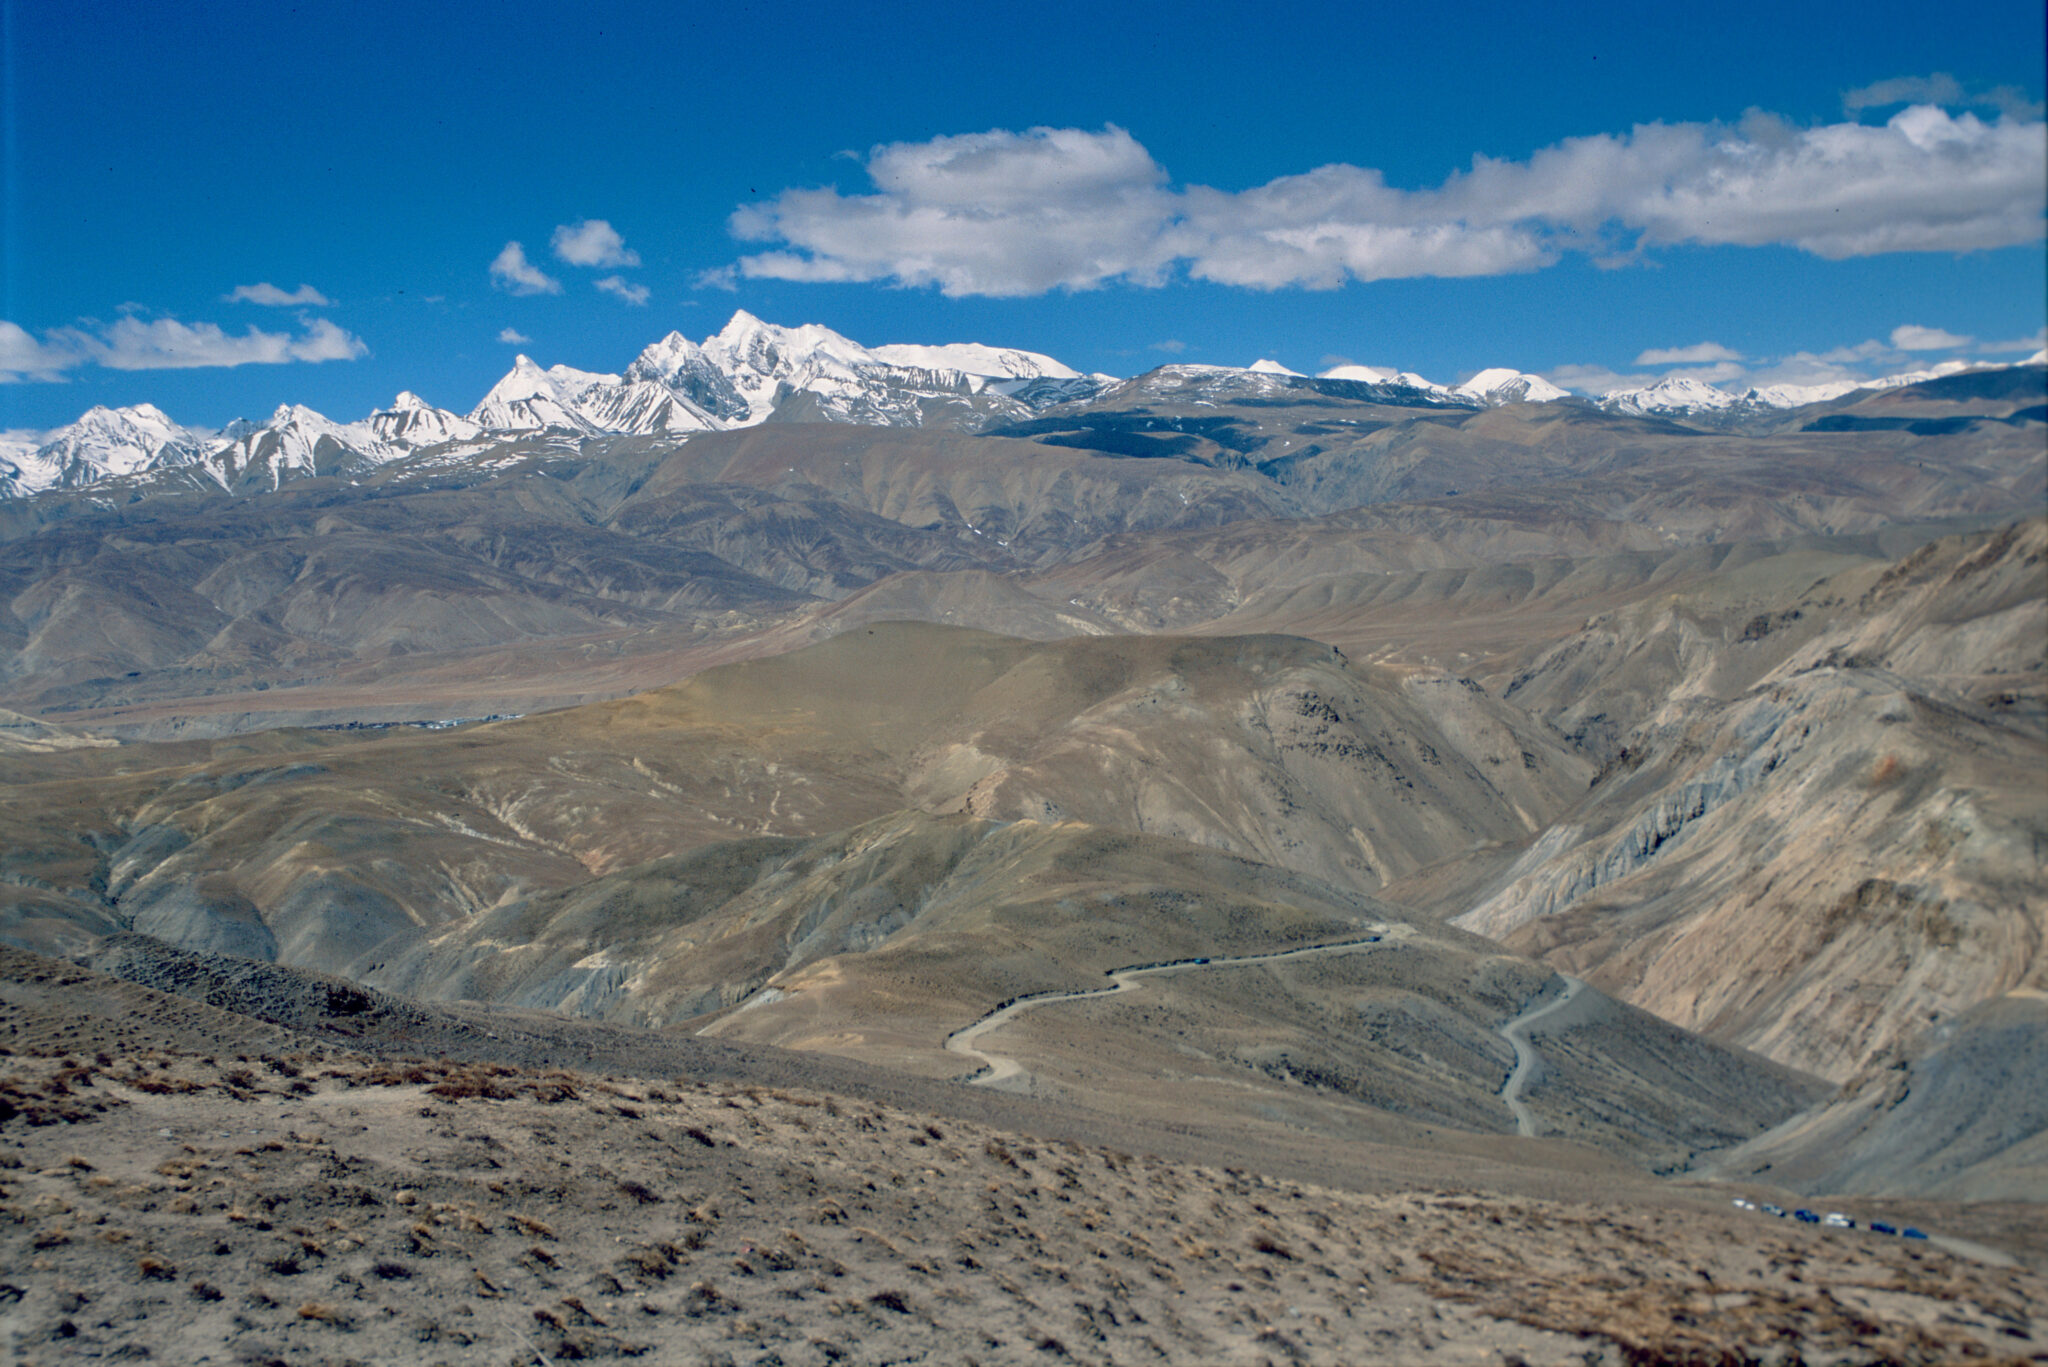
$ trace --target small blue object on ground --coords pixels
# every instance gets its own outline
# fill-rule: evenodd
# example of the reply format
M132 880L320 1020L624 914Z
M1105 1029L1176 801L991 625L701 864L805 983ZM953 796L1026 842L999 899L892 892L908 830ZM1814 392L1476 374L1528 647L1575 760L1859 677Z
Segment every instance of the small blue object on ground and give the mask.
M1927 1234L1915 1227L1908 1226L1899 1232L1903 1238L1924 1240L1928 1238Z
M1811 1210L1804 1208L1798 1208L1793 1213L1793 1218L1801 1222L1817 1224L1820 1220L1820 1216Z
M1881 1221L1872 1221L1868 1228L1873 1232L1888 1235L1894 1235L1898 1233L1896 1227L1889 1223Z

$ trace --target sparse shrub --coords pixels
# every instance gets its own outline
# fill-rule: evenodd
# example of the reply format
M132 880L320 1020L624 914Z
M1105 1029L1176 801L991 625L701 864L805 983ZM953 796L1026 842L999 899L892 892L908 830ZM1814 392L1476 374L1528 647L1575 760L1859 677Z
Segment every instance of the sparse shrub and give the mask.
M1291 1250L1269 1234L1262 1232L1255 1235L1251 1241L1251 1247L1257 1252L1282 1259L1292 1261L1295 1256Z

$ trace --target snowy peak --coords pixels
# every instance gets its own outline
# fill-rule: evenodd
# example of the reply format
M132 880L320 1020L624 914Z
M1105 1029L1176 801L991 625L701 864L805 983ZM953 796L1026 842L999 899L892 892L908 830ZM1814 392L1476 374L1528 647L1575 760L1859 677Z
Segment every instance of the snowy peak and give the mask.
M620 433L642 435L675 434L714 430L724 425L714 414L654 376L660 358L623 376L581 371L559 364L544 371L527 356L519 355L511 372L501 379L470 414L469 421L484 429L503 432L562 432L577 435Z
M1078 372L1046 355L1022 350L992 347L977 343L959 343L939 346L892 344L871 349L871 355L885 364L934 371L951 371L992 380L1074 379L1082 378Z
M1190 363L1169 363L1110 389L1115 396L1172 401L1213 403L1268 400L1295 391L1310 391L1402 407L1474 407L1477 402L1413 374L1352 365L1311 378L1278 366L1241 368Z
M792 329L767 324L743 310L735 313L724 329L704 343L703 352L730 381L749 408L744 423L765 422L788 391L809 390L834 398L864 389L860 369L885 363L857 344L820 325L811 324Z
M1393 383L1400 372L1385 368L1354 364L1335 366L1319 373L1318 378L1376 384Z
M368 426L380 440L395 445L417 448L475 439L482 431L479 425L456 413L435 407L410 391L404 391L397 396L390 408L375 412L366 420Z
M1249 368L1253 373L1272 374L1305 378L1302 374L1270 359L1260 359L1252 364Z
M1729 409L1740 402L1737 396L1691 377L1671 377L1648 387L1611 392L1602 399L1601 406L1617 412L1641 415L1660 413L1710 413Z
M750 407L728 377L699 346L675 331L645 349L625 371L625 381L660 385L723 425L747 419Z
M70 488L168 466L192 464L205 454L201 437L176 423L152 404L118 408L94 406L72 424L47 434L45 440L22 465L26 482L41 488Z
M1869 386L1865 381L1840 381L1813 385L1782 384L1750 389L1741 397L1747 402L1772 409L1789 409L1814 403L1827 402Z
M482 428L499 431L529 431L562 430L579 434L593 432L596 426L576 411L573 395L589 387L586 381L596 377L561 366L545 372L527 355L519 354L512 368L485 396L467 417Z
M1319 373L1315 378L1414 389L1437 395L1451 395L1453 391L1416 373L1366 365L1348 364L1331 368Z
M382 438L371 421L340 425L306 406L285 404L261 425L240 422L230 425L231 437L207 452L207 469L224 487L238 492L277 487L289 480L349 472L385 463L405 454L405 449Z
M1454 388L1454 392L1495 405L1514 402L1542 403L1569 397L1567 391L1536 375L1505 368L1489 368L1480 372Z

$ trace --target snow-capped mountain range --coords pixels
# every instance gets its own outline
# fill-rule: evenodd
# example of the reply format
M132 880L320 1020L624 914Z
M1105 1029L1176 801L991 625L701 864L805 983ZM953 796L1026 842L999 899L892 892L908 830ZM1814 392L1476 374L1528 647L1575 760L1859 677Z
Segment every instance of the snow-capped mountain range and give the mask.
M770 422L831 422L903 427L937 424L968 431L1028 417L1052 405L1092 399L1118 383L1114 376L1084 375L1044 354L972 343L938 346L901 344L867 348L820 325L780 328L741 311L701 345L673 332L644 349L620 375L541 366L522 354L467 416L435 407L409 391L359 422L339 424L302 405L282 405L262 423L238 419L216 434L184 428L153 405L91 409L75 422L32 440L0 440L0 499L78 488L174 469L234 493L261 491L301 477L359 471L429 449L452 453L529 434L579 438L601 435L682 436ZM1440 385L1412 372L1362 365L1340 365L1311 378L1267 359L1245 368L1172 364L1130 383L1168 391L1197 386L1279 390L1299 382L1336 381L1365 385L1389 401L1468 407L1569 399L1567 391L1536 375L1503 368L1485 369L1457 386ZM1616 413L1726 419L1831 400L1855 390L1912 383L1968 367L1950 364L1872 382L1754 388L1737 393L1682 376L1590 401Z

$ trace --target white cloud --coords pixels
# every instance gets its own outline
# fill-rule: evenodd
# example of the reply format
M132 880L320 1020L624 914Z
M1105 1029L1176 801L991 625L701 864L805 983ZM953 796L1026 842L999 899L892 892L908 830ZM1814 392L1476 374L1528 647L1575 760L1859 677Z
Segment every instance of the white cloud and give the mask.
M1908 324L1895 328L1890 335L1891 344L1897 350L1913 352L1952 349L1968 345L1973 339L1967 336L1960 336L1939 328Z
M231 335L214 323L185 324L167 317L147 321L127 315L95 332L70 328L53 335L64 337L94 364L117 370L183 369L355 359L368 353L366 345L325 318L312 320L301 335L264 332L251 325L242 335Z
M1969 348L1974 354L1993 355L2039 351L2048 340L2048 328L2030 337L1995 343L1975 343L1972 338L1921 325L1907 324L1894 328L1887 339L1869 339L1816 352L1804 350L1778 356L1747 358L1710 342L1682 348L1645 350L1635 358L1636 367L1662 367L1623 373L1601 365L1564 365L1544 373L1546 378L1568 389L1595 395L1648 386L1669 378L1694 378L1738 393L1750 387L1782 384L1811 385L1845 381L1864 382L1902 373L1933 370L1942 373L1988 363L1952 358L1931 367L1923 352Z
M1742 355L1720 344L1709 341L1685 347L1645 350L1635 358L1634 365L1650 366L1742 361Z
M621 236L604 220L585 220L573 225L559 225L553 231L551 244L555 257L569 264L597 268L638 267L641 263L640 255L624 246Z
M1873 338L1857 344L1838 346L1818 355L1817 359L1830 364L1853 364L1896 356L1896 350L1888 343Z
M73 348L40 342L27 331L11 321L0 320L0 384L30 379L48 382L61 379L61 372L81 363L84 358Z
M562 289L561 284L532 265L525 256L522 244L515 240L509 242L492 262L489 269L494 286L514 295L559 294Z
M1353 279L1486 275L1539 269L1574 251L1605 261L1669 245L1788 245L1830 259L1899 251L1961 252L2038 241L2048 183L2039 122L1993 121L1915 103L1881 125L1843 123L1803 128L1757 113L1736 124L1646 124L1622 134L1567 139L1518 162L1479 157L1431 189L1396 190L1374 169L1334 164L1237 192L1171 185L1167 171L1123 128L999 130L876 147L864 160L873 193L847 195L834 188L790 189L731 215L734 236L768 247L735 263L744 277L934 286L947 295L1021 296L1123 283L1159 285L1175 274L1254 288L1333 288Z
M531 342L531 338L520 333L514 328L508 326L501 329L497 336L497 341L504 344L526 344Z
M362 340L326 319L303 320L301 333L266 332L253 326L235 335L210 322L187 324L169 317L146 320L128 313L109 324L94 323L52 330L39 341L12 322L0 321L0 382L59 379L63 370L87 364L118 370L178 369L354 360L369 353Z
M246 302L269 306L299 306L328 307L332 302L312 285L302 283L296 291L290 292L267 282L238 286L224 298L231 302Z
M732 230L742 241L787 241L796 251L772 251L744 258L738 265L745 276L820 281L892 280L907 285L937 285L946 295L1035 295L1057 288L1087 288L1120 278L1159 284L1178 252L1170 237L1177 198L1166 188L1166 173L1128 133L1113 126L1100 133L1049 128L952 136L876 148L865 165L879 193L848 198L831 189L789 191L732 215Z
M1168 339L1150 344L1149 349L1173 355L1184 353L1187 349L1187 343L1178 339Z
M314 319L305 324L307 332L288 347L288 360L315 363L333 360L352 360L368 354L368 347L357 337L325 319Z
M1599 395L1623 389L1643 387L1653 383L1660 376L1619 373L1603 365L1562 365L1543 373L1543 377L1560 386L1576 392Z
M637 306L644 306L650 297L650 292L647 287L626 281L622 276L613 275L595 281L595 288L613 294L628 303Z

